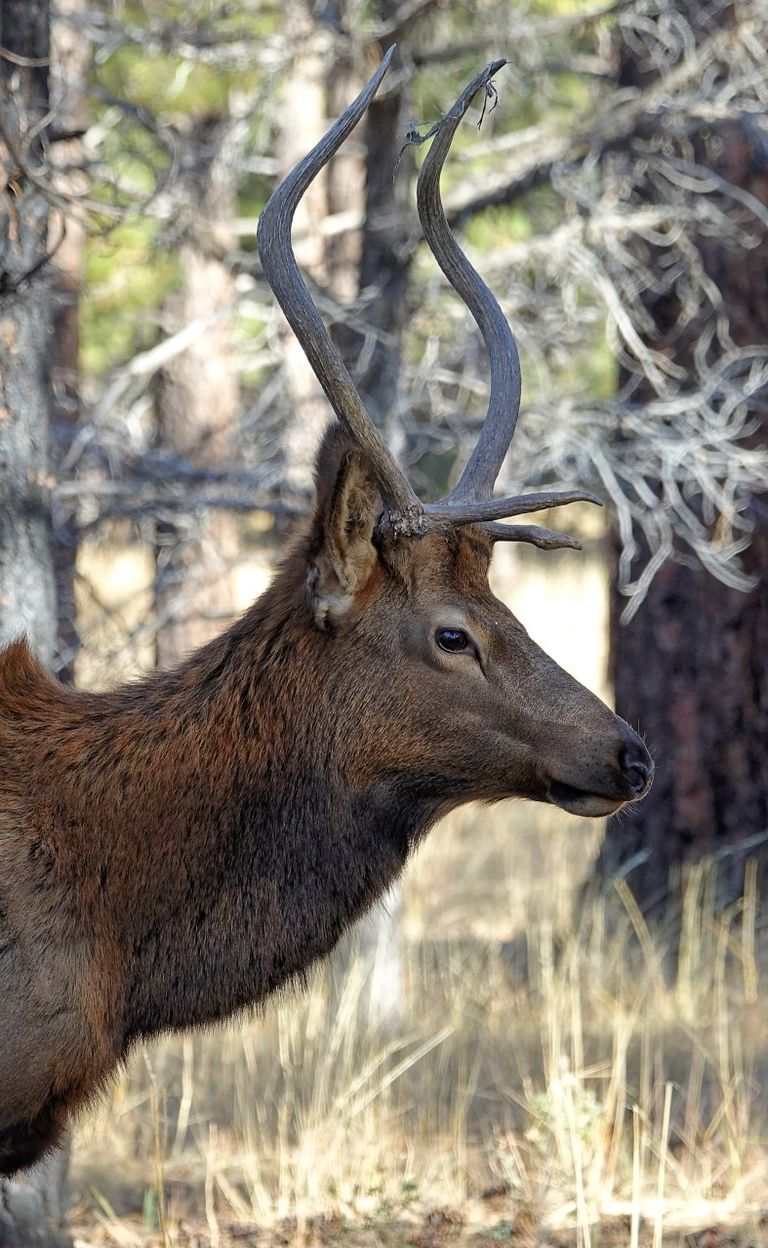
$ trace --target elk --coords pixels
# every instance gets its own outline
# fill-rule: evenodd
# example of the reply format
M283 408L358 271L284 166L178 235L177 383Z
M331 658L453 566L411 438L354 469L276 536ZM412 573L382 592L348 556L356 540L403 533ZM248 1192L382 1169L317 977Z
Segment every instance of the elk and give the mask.
M139 1039L211 1022L257 1004L311 967L399 876L411 852L439 817L462 803L524 796L588 816L604 816L643 796L652 780L652 759L634 731L541 651L489 587L487 574L495 541L524 541L546 549L579 545L573 538L536 526L501 524L502 519L592 497L582 492L546 492L493 500L493 487L516 426L521 377L515 340L495 299L458 246L446 223L439 192L440 173L455 131L475 93L488 87L502 60L477 75L438 125L418 181L418 206L424 238L483 333L490 359L491 385L487 418L455 489L440 503L421 503L375 429L302 281L291 246L291 223L299 198L363 115L390 64L390 51L359 96L274 192L259 222L259 249L264 273L338 417L318 450L314 515L267 590L231 628L176 667L104 694L76 691L52 679L20 639L0 653L0 1175L29 1166L55 1145L69 1119L97 1093Z

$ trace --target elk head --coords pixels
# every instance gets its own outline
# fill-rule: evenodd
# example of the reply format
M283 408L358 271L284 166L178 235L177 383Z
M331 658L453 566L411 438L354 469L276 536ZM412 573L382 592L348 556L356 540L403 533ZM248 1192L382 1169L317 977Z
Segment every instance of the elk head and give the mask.
M422 503L393 459L370 418L302 280L291 246L292 217L305 190L362 116L387 71L394 49L390 50L360 95L275 191L262 215L257 236L263 271L341 423L328 433L318 460L318 508L304 553L309 607L316 629L333 640L337 676L332 683L350 785L393 786L412 796L421 790L435 813L472 798L491 800L516 795L551 802L577 814L603 816L645 794L654 768L644 744L628 725L546 656L488 587L488 568L496 541L524 541L545 549L580 546L574 538L536 526L500 523L503 519L577 501L599 502L587 492L550 491L493 499L494 485L513 436L519 410L521 383L517 344L496 300L459 247L448 226L440 197L440 174L457 127L478 90L493 93L492 77L506 62L495 61L473 79L450 110L428 133L434 139L418 178L417 203L424 236L448 280L467 305L484 338L490 360L490 399L482 433L454 489L439 503Z

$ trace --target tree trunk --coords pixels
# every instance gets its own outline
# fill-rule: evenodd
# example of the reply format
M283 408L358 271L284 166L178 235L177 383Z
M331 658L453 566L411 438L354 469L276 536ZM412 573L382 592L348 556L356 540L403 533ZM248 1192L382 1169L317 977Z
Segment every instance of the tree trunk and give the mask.
M631 814L611 821L597 868L604 879L630 868L629 884L646 911L657 911L687 864L711 854L718 856L722 902L738 896L743 887L745 862L756 853L763 867L768 858L765 839L768 829L768 655L768 507L762 502L753 508L754 535L743 564L757 583L748 595L722 585L701 567L670 561L656 577L636 617L625 627L618 620L623 601L614 586L611 641L617 711L644 733L657 763L656 779L650 794ZM706 272L719 289L734 342L739 346L768 342L768 239L749 252L739 251L710 236L699 241ZM746 119L718 128L717 147L700 144L695 158L768 205L768 185L764 141ZM679 334L672 346L677 363L690 360L700 323ZM753 406L760 443L768 436L768 393ZM658 327L679 325L676 307L649 304ZM698 14L692 9L687 16L695 23Z
M371 413L379 426L385 428L393 415L399 392L402 343L408 315L407 286L414 251L407 244L407 203L412 202L413 164L410 151L404 154L396 177L398 157L404 141L403 92L400 88L392 89L373 100L367 112L365 138L365 212L360 263L359 294L372 296L365 315L369 326L381 331L359 376L359 384ZM389 19L394 6L388 3L378 5L379 20Z
M66 1145L17 1180L0 1182L0 1248L71 1248L72 1240L66 1228L68 1204L67 1178L69 1158L69 1144L68 1139Z
M55 249L53 257L53 336L52 340L53 424L53 457L56 464L66 455L81 419L80 376L80 294L84 270L86 229L82 218L70 212L64 221L57 212L51 226L51 248ZM59 137L50 152L58 190L76 195L85 189L86 176L81 170L83 155L79 132L85 127L87 78L91 57L91 46L69 19L85 11L84 0L59 0L52 30L51 107L55 117L55 129ZM64 517L55 517L53 550L57 604L57 637L55 666L59 680L74 683L76 657L80 644L76 621L75 578L78 537L76 516L70 508ZM58 234L64 228L63 240Z
M2 271L0 321L0 641L25 632L36 651L50 661L53 645L54 604L50 549L51 521L48 495L50 382L49 371L50 301L46 269L48 226L48 203L35 184L44 158L41 137L26 138L48 111L48 76L49 20L46 0L2 0L0 7L0 42L9 56L0 57L1 114L0 157L4 186L1 203L0 264Z
M194 166L188 177L187 205L191 220L179 255L183 278L181 290L170 300L168 308L171 333L195 321L209 322L192 344L167 367L161 378L158 400L158 439L162 449L201 468L212 468L229 456L240 403L239 386L232 344L233 278L225 260L234 246L233 223L235 212L235 154L238 126L231 118L208 117L195 124L191 138ZM222 509L191 516L184 526L173 518L157 523L155 603L158 620L156 648L160 666L173 664L217 634L233 618L236 608L233 566L239 550L237 518Z
M51 312L47 270L48 204L37 183L44 174L43 121L48 111L49 11L47 0L0 0L0 119L0 168L2 183L0 237L0 641L26 633L35 651L50 663L55 641L55 597L51 547L51 519L47 491L49 467L49 422L52 400L48 365ZM0 1248L54 1248L69 1242L65 1229L65 1180L67 1155L64 1150L16 1182L0 1181Z

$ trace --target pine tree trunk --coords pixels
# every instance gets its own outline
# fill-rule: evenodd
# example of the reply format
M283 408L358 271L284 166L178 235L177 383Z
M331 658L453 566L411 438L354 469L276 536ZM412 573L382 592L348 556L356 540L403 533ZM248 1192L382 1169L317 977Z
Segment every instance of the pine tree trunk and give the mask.
M49 10L47 0L0 0L0 42L5 54L0 60L0 173L3 188L0 209L0 641L26 632L33 649L48 663L52 658L55 636L55 597L51 545L51 519L47 491L49 467L49 423L52 400L48 365L51 310L47 268L48 202L36 184L44 165L44 143L38 128L48 111ZM17 1181L0 1181L0 1248L58 1248L70 1242L65 1230L67 1154L64 1150Z
M407 244L408 204L413 202L413 168L410 151L404 154L398 170L398 161L404 140L403 87L390 89L373 100L366 114L365 149L365 211L360 264L359 289L361 296L367 291L377 292L366 313L369 324L382 332L368 355L359 383L373 417L384 429L392 417L399 389L402 346L409 311L407 289L413 251ZM378 3L377 15L380 21L390 20L394 7L391 3Z
M67 1228L68 1193L67 1180L69 1157L69 1142L62 1148L15 1181L0 1181L0 1248L71 1248L72 1240Z
M81 420L80 337L80 296L84 271L86 230L82 219L70 212L64 221L57 212L51 225L53 292L52 382L53 386L53 461L57 465L68 451ZM71 18L84 12L86 0L59 0L52 28L51 106L59 137L50 154L59 190L76 195L84 191L87 178L81 169L83 154L80 133L86 122L87 77L91 59L91 47ZM78 537L75 511L55 517L53 553L56 585L57 611L56 673L66 683L74 683L76 658L80 644L76 621L75 578Z
M26 137L48 111L48 79L49 21L47 0L2 0L0 7L0 43L15 60L0 58L0 111L4 130L0 138L0 165L4 187L0 204L0 269L2 273L0 316L0 641L26 631L34 648L48 660L52 655L54 608L50 547L51 526L48 496L50 383L49 371L50 299L46 269L48 226L48 203L35 184L44 149L39 135L30 141Z
M725 586L701 568L670 561L656 577L636 617L624 627L618 617L624 602L614 587L611 641L617 712L643 731L656 759L656 778L650 794L631 814L611 821L597 868L603 880L629 868L629 884L646 911L657 912L688 864L712 853L718 857L721 901L737 897L743 887L745 862L756 854L763 870L768 859L768 593L768 505L763 501L753 506L754 536L742 562L757 584L747 595ZM706 270L719 289L734 342L739 346L768 342L768 239L749 252L739 251L710 236L698 242ZM747 119L720 127L714 144L698 143L697 161L710 164L720 176L768 204L768 177L764 135ZM669 345L678 363L690 360L700 323ZM760 444L768 437L768 392L753 405ZM676 311L657 300L651 308L658 326L677 324ZM688 17L696 24L696 9Z

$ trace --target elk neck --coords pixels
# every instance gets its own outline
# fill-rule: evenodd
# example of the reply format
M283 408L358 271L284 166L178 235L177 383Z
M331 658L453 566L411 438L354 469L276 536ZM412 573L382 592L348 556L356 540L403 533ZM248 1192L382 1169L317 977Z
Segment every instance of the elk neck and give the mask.
M347 927L382 895L402 869L411 847L440 813L431 784L380 775L352 786L345 771L345 741L362 726L349 720L350 702L333 646L310 623L304 600L304 577L289 560L269 590L227 632L174 669L105 695L58 689L57 706L39 740L58 755L53 791L39 796L60 841L53 851L61 870L72 863L70 883L78 881L89 928L102 935L124 965L124 1000L115 1002L116 1026L126 1048L136 1037L217 1019L255 1003L305 970L332 948Z

